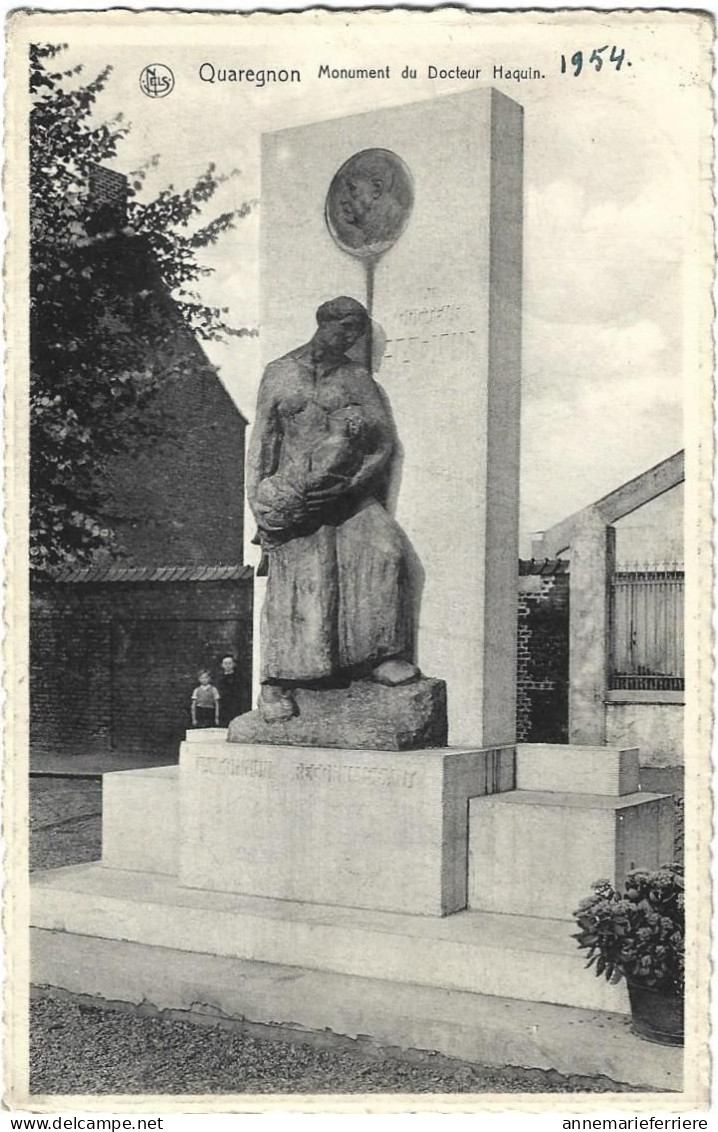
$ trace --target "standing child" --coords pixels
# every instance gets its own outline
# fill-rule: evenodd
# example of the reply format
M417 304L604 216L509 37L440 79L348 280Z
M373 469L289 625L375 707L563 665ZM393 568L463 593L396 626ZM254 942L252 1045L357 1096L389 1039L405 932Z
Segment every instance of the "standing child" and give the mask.
M191 712L192 726L198 728L205 728L219 725L219 705L220 697L218 691L211 682L211 676L209 670L201 670L198 674L199 684L193 691L191 699Z
M237 670L234 655L227 654L221 659L222 671L218 680L218 688L220 695L220 724L223 728L228 726L232 719L241 714L246 708L243 703L243 686L240 674Z

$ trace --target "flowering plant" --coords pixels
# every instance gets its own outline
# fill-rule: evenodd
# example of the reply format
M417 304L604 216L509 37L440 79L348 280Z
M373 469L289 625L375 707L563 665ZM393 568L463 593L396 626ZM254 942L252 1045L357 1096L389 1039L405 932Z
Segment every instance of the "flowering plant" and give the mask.
M683 869L680 864L662 866L658 871L634 870L627 875L624 894L619 893L607 879L593 883L593 894L582 901L574 914L580 929L574 936L580 949L588 949L587 968L595 964L595 973L616 984L622 976L630 982L680 995L684 994L684 886Z

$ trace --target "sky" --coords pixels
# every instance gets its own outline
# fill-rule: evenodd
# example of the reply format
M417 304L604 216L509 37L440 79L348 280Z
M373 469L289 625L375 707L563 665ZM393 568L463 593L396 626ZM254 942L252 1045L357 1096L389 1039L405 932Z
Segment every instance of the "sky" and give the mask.
M170 183L183 189L213 161L221 171L239 170L219 191L207 215L259 197L259 206L204 257L215 270L200 286L207 303L228 306L231 323L259 326L258 255L261 201L259 146L262 132L490 84L521 103L525 111L525 189L521 492L521 553L529 552L531 537L683 447L683 404L694 378L695 324L687 315L703 251L699 236L702 144L709 126L695 34L648 14L640 25L632 18L601 17L586 25L576 13L511 23L494 16L468 25L459 13L436 13L429 38L416 21L393 27L363 17L338 15L330 28L307 17L300 35L286 24L259 25L239 16L231 27L206 18L187 44L145 29L120 34L63 28L67 64L83 63L88 78L110 62L114 72L96 107L98 120L122 112L132 126L113 166L127 172L156 153L161 160L147 182L148 195ZM206 346L229 393L251 423L262 365L258 339L231 339L227 344ZM198 66L209 58L219 67L302 66L303 83L262 87L199 82ZM420 77L409 85L398 78L382 83L317 80L317 60L336 66L390 66L397 77L403 65L418 62ZM559 58L593 42L626 47L623 67L561 74ZM139 73L147 61L170 65L177 83L167 99L149 99L139 90ZM422 74L431 59L441 66L482 67L482 79L431 81ZM491 77L495 63L513 69L536 67L546 79L519 81Z

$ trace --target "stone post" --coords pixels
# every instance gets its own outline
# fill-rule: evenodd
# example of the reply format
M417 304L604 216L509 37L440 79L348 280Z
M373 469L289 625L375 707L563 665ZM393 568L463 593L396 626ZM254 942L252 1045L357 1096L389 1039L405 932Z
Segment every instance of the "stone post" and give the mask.
M608 683L608 670L610 639L610 587L615 564L615 529L607 525L596 507L585 512L577 525L571 546L569 640L569 743L603 745L606 740L605 709L605 694Z

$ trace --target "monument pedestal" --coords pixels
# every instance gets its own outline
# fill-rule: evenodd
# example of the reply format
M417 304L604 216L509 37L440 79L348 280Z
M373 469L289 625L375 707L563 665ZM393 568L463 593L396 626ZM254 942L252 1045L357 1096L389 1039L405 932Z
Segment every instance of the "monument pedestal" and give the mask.
M179 881L188 887L305 902L440 916L466 907L468 799L499 790L511 790L514 782L514 748L508 747L481 751L437 749L406 752L324 749L217 743L186 742L181 746L179 806L180 822Z
M33 983L112 1002L148 1005L204 1021L218 1018L367 1037L379 1044L432 1050L486 1064L519 1064L607 1076L647 1088L680 1088L680 1051L645 1045L630 1033L626 990L593 977L572 937L571 895L542 915L521 916L505 901L500 913L465 907L476 898L482 873L491 878L496 853L507 882L518 867L502 855L501 837L479 858L486 805L521 811L514 784L514 749L383 752L242 747L192 732L182 747L180 766L109 774L104 778L103 861L35 874L31 901ZM633 784L632 752L581 755L580 749L564 747L554 782L566 786L565 760L575 760L583 787L624 790ZM562 892L561 878L546 875L545 830L524 827L522 884ZM531 748L521 747L518 758L520 777L529 783L539 764L549 787L552 753L544 751L531 767ZM574 832L589 884L595 871ZM642 863L652 866L655 844L647 841ZM665 810L646 797L645 805L664 822ZM556 793L555 812L566 809Z
M467 907L468 799L514 788L514 747L475 751L444 748L406 752L298 748L205 741L197 730L181 746L179 767L113 773L104 777L103 863L110 867L174 875L184 887L295 901L440 916Z

